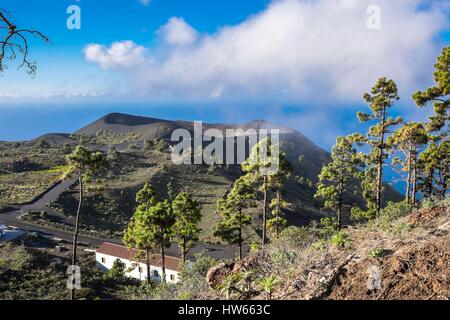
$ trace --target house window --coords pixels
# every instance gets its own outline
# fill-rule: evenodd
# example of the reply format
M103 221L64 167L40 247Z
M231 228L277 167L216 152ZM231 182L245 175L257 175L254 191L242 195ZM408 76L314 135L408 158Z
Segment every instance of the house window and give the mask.
M105 263L106 261L105 257L102 257L101 260L102 263Z
M159 275L158 270L154 270L153 273L155 277L158 277Z
M175 275L174 274L170 274L170 279L171 281L175 281Z
M142 271L142 267L138 267L139 274L140 273L144 272Z

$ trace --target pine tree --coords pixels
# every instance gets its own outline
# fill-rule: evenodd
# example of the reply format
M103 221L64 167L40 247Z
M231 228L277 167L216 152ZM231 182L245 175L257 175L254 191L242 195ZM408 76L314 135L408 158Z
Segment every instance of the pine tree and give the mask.
M257 185L260 183L259 191L263 194L262 231L262 238L261 236L262 247L264 247L267 241L267 224L268 192L268 174L276 174L276 172L270 173L268 169L277 164L279 165L279 152L277 152L276 146L273 146L270 138L265 138L258 142L252 149L248 158L241 166L242 170L246 173L247 179L253 184Z
M159 246L161 251L162 263L162 277L163 285L167 284L166 283L165 258L165 249L170 247L170 242L172 238L173 232L173 227L176 221L170 202L167 199L159 202L148 210L148 222L151 227L151 238L155 245Z
M332 149L332 162L323 167L319 177L319 183L315 197L324 200L324 208L335 212L337 217L337 227L339 231L342 227L344 199L344 195L350 188L350 183L353 178L360 176L363 165L363 155L355 149L355 145L359 145L365 140L363 136L359 134L355 134L345 137L338 137L336 143Z
M186 261L186 256L189 251L198 241L201 230L198 226L202 216L200 211L199 204L194 200L190 194L186 192L183 192L178 194L172 203L173 210L176 217L176 221L174 227L174 233L180 247L183 263Z
M450 141L443 141L439 144L433 141L428 146L426 150L420 154L418 162L419 178L418 189L424 193L425 197L437 196L438 198L444 199L450 187Z
M132 248L145 251L146 257L147 281L149 284L151 279L150 274L150 251L154 248L155 244L152 235L151 227L148 223L148 211L150 208L158 203L154 189L150 184L146 183L142 189L136 194L136 200L137 208L124 234L123 242L130 248Z
M124 237L124 241L129 246L138 249L145 249L147 256L147 273L149 281L149 264L148 260L149 254L149 249L159 247L161 253L162 263L162 281L164 286L166 283L165 260L165 249L169 247L173 232L173 227L176 221L170 202L167 199L162 201L157 200L152 187L146 184L142 190L137 194L136 198L138 205L133 219L130 223Z
M442 130L438 135L442 138L448 139L449 129L449 116L448 112L450 107L450 46L446 46L443 50L441 55L437 59L434 75L435 85L424 91L418 91L413 94L413 98L418 106L421 107L427 106L429 103L433 103L434 109L434 115L429 118L430 122L427 127L429 132L438 132Z
M254 197L253 190L246 176L242 176L234 182L233 188L225 198L218 201L218 214L220 215L220 219L214 227L214 236L221 238L224 241L231 245L239 245L239 258L242 259L243 255L243 231L244 227L251 224L252 217L243 211L249 206L248 201Z
M286 158L286 154L283 152L279 152L279 167L277 171L273 173L268 175L268 184L269 188L275 191L275 195L272 199L269 205L271 212L272 217L267 220L267 228L277 237L286 223L286 220L282 216L282 209L287 207L288 203L282 199L282 192L285 183L289 175L293 169L291 164Z
M388 144L392 145L399 150L404 153L404 159L403 161L398 158L393 158L393 163L394 165L398 163L403 166L402 171L407 172L406 185L406 203L415 205L416 201L418 166L418 155L421 147L428 143L429 137L423 124L412 122L411 123L407 123L396 131L388 140Z
M69 169L69 175L73 174L78 177L79 193L79 201L76 215L74 235L73 237L72 260L72 265L76 265L77 242L79 231L79 226L82 204L84 193L84 181L92 177L98 171L107 167L108 163L104 154L100 152L92 152L81 146L78 146L71 154L67 156L67 161ZM72 289L71 294L71 299L75 300L75 289Z
M394 119L389 116L389 108L392 107L395 101L399 100L397 86L393 80L389 80L383 77L378 80L372 89L370 94L366 93L363 98L369 105L371 110L371 114L360 112L357 115L361 122L376 121L376 124L370 127L367 136L367 142L371 147L371 151L367 159L367 170L362 186L367 189L364 190L368 201L368 207L369 213L373 211L378 216L380 212L382 202L383 166L384 162L388 155L388 151L385 140L389 132L389 128L398 124L403 120L400 118ZM369 194L375 193L375 201L373 202ZM375 182L372 184L372 179L375 173Z
M113 265L111 269L109 270L108 275L113 278L121 278L125 276L125 272L126 266L118 257L113 263Z
M424 107L432 103L434 108L434 114L429 117L430 122L427 125L428 132L433 133L432 141L424 152L419 157L419 164L421 171L419 186L426 196L436 195L442 198L445 198L449 185L449 165L450 161L449 142L449 130L450 126L449 122L450 96L450 46L446 46L436 61L434 76L435 85L424 91L418 91L413 94L413 98L419 107Z

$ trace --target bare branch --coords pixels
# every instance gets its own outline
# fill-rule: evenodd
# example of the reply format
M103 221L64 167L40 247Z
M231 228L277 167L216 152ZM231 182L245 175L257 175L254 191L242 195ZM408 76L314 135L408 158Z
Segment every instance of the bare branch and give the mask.
M18 69L20 69L25 66L29 75L33 77L36 73L37 68L36 63L29 60L29 48L27 36L32 36L45 42L50 43L49 38L39 31L30 29L18 29L16 25L11 20L11 14L7 11L0 8L0 24L5 24L0 26L0 29L7 30L6 34L0 36L0 73L6 68L5 60L15 60L20 54L21 60Z

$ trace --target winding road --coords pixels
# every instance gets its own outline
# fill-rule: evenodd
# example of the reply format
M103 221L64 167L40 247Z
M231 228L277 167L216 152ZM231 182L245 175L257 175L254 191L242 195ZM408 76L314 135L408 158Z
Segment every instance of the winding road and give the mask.
M0 224L4 224L28 231L37 232L41 233L45 235L70 241L73 237L73 233L33 223L20 219L21 215L31 211L44 211L56 221L70 226L74 226L74 220L65 216L49 207L47 205L56 200L61 194L70 189L77 181L76 177L71 179L63 180L56 183L43 193L39 195L32 201L23 205L13 205L14 210L0 214ZM80 235L80 242L84 242L97 245L102 243L104 241L114 241L114 239L104 239Z
M67 191L76 183L77 179L73 178L71 179L63 180L55 184L43 193L39 195L31 202L24 205L13 205L14 210L4 213L0 213L0 224L3 224L31 232L37 232L47 237L65 240L71 242L73 239L73 232L58 229L36 224L20 219L21 215L30 211L44 211L56 221L72 226L74 225L74 220L54 210L47 205L54 201L62 194ZM197 253L203 253L213 258L220 259L224 258L229 259L235 258L236 250L230 246L220 245L200 244L191 249L188 255L190 259L194 258ZM79 243L98 247L104 242L108 242L122 244L122 239L116 238L105 238L90 236L80 233L78 240ZM174 256L179 256L180 252L176 243L172 243L171 247L166 250L167 254Z

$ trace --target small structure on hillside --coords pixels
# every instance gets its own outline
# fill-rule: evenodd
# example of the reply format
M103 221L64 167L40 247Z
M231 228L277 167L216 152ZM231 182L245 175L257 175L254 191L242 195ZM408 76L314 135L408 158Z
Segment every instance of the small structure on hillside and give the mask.
M30 167L30 162L28 158L26 157L20 157L17 159L3 162L1 165L2 168L11 170L15 172L22 172L28 170Z
M125 265L125 275L140 280L147 280L147 267L145 261L136 261L138 254L142 252L116 244L105 242L101 246L96 252L96 263L98 268L105 272L111 270L114 263L118 258ZM181 259L165 255L166 282L171 283L178 283L181 264ZM150 279L157 282L162 282L162 259L161 255L152 253L150 257Z

